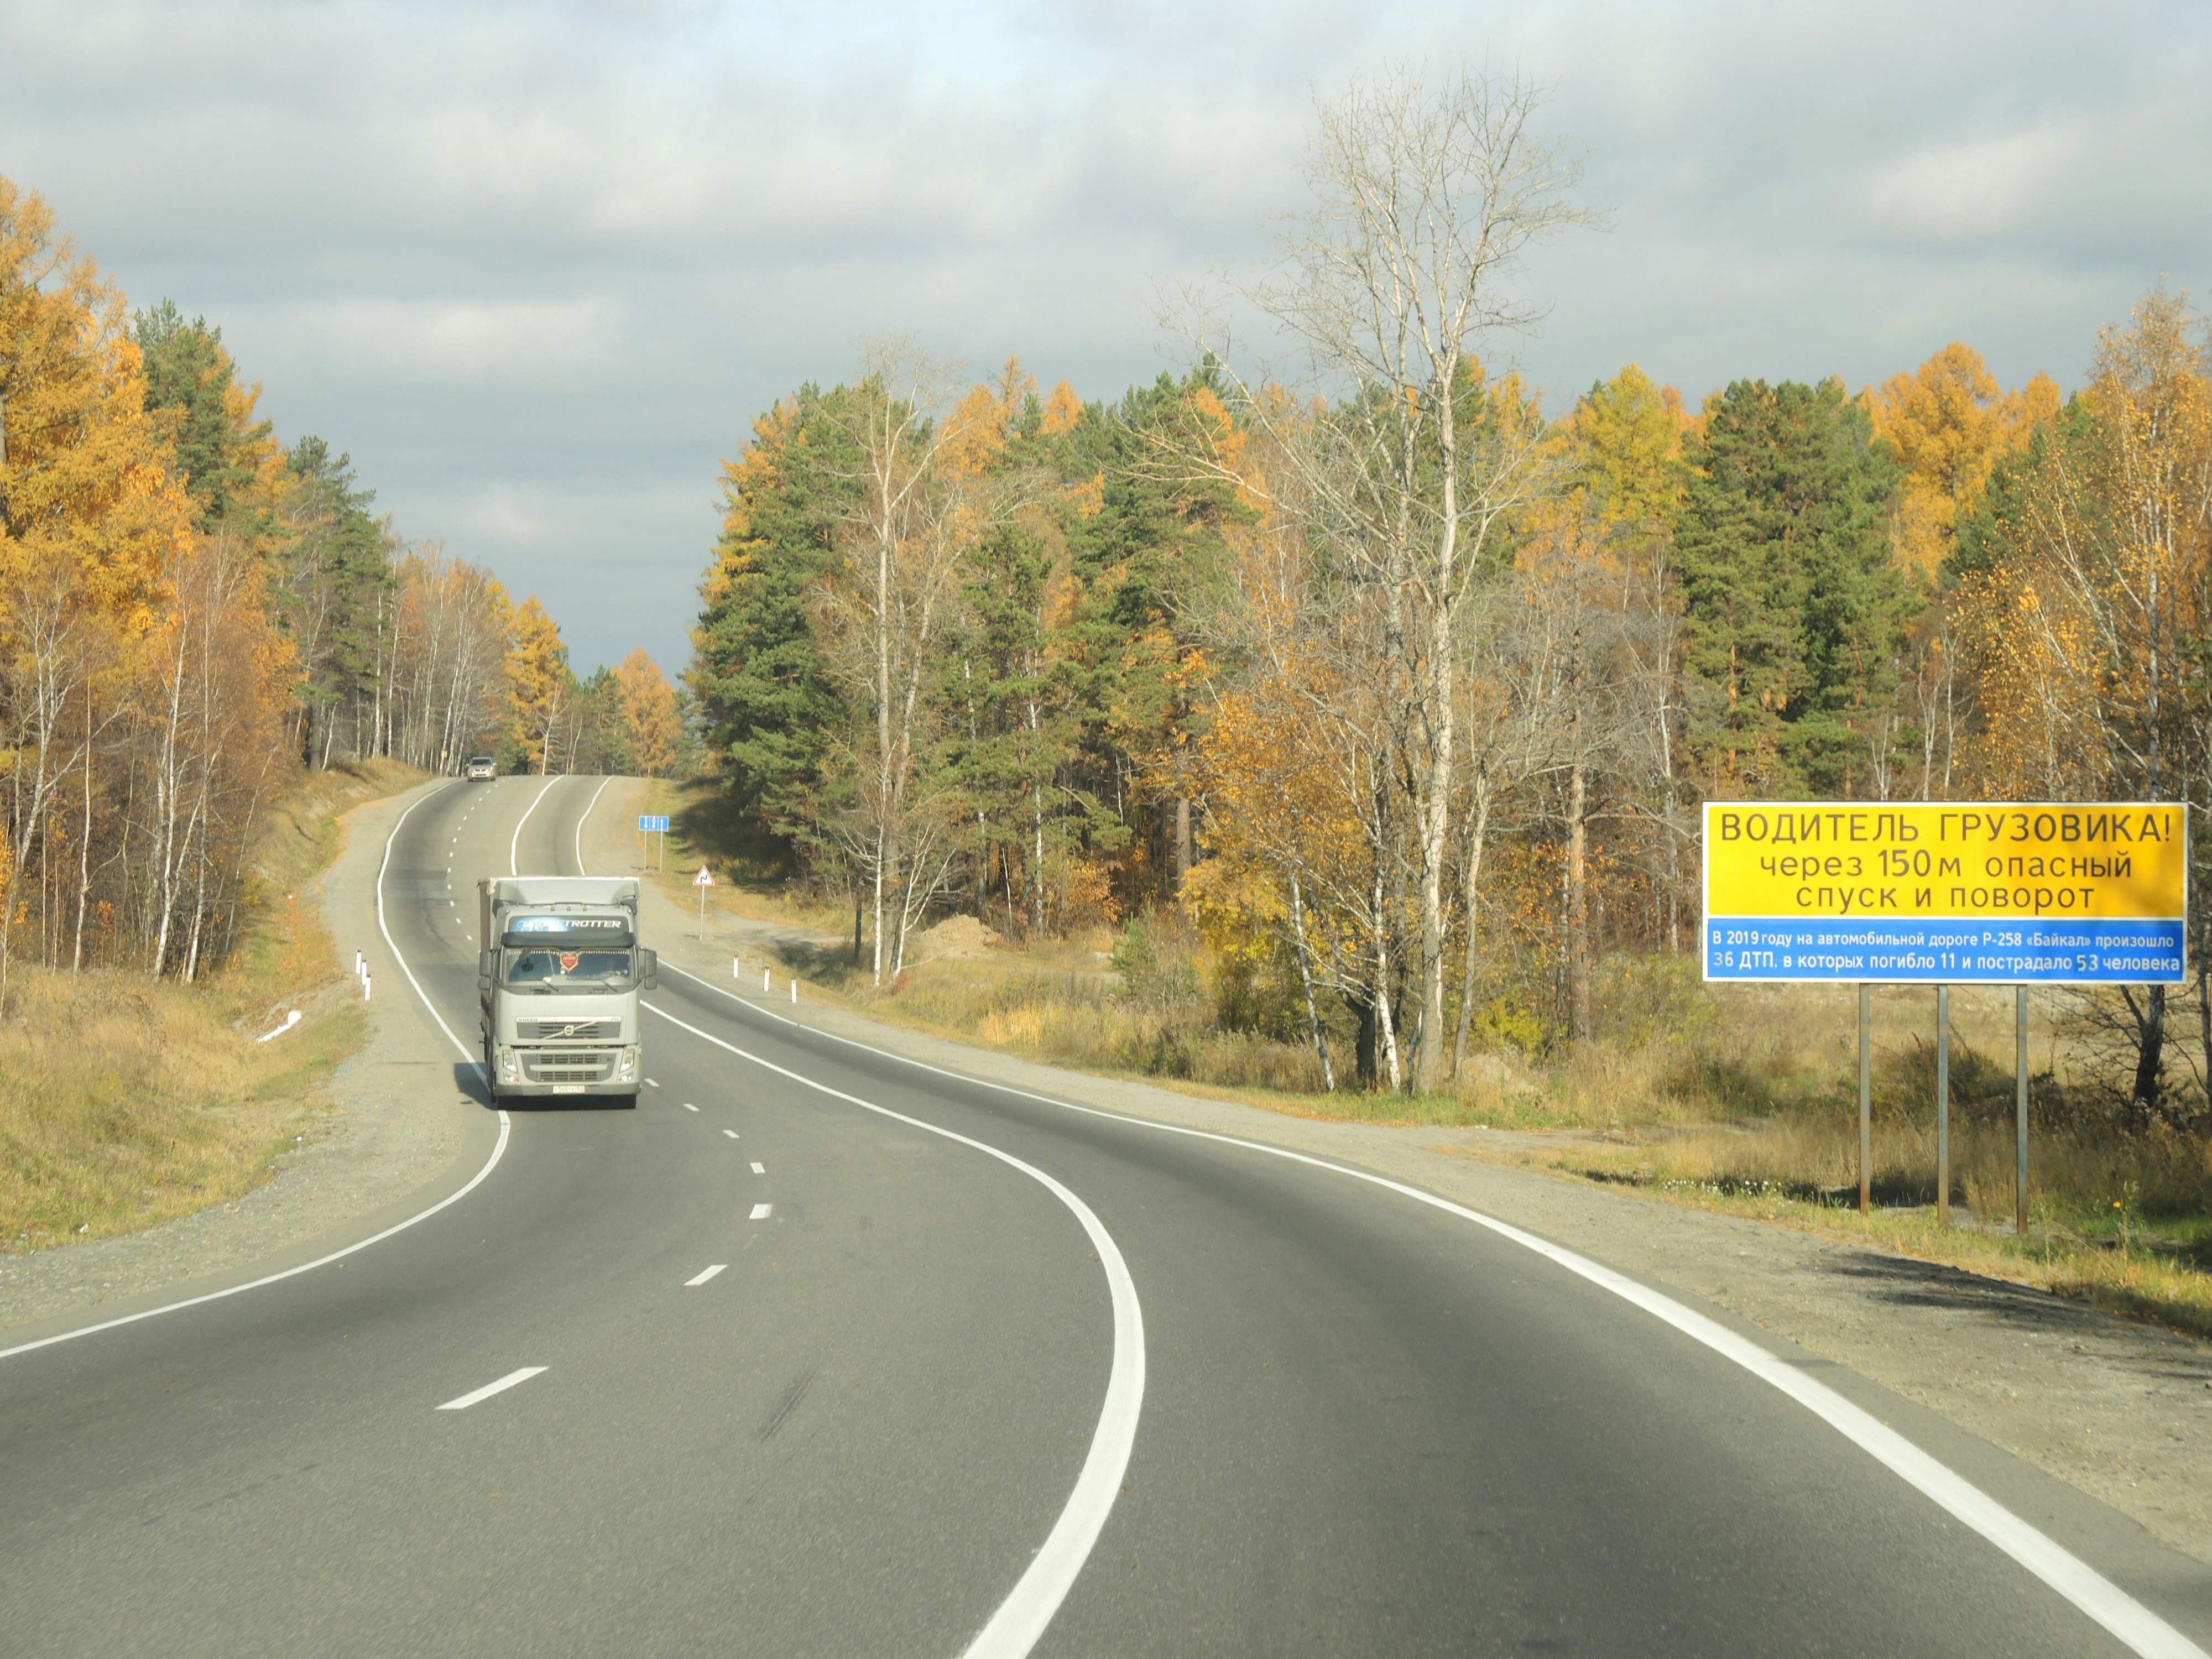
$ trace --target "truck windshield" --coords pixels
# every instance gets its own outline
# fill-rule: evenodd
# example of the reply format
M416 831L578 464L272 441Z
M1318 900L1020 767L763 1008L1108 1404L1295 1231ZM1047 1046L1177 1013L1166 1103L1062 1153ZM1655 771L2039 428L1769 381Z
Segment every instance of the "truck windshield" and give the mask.
M504 983L510 988L558 993L564 991L594 991L628 988L634 977L634 954L629 950L538 951L511 950L505 952Z

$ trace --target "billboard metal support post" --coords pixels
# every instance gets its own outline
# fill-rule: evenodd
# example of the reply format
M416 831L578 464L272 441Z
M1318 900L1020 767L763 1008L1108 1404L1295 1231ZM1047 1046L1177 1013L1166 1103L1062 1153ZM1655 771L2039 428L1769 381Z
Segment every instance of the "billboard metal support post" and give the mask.
M2028 1146L2029 1117L2028 993L2024 985L2016 990L2015 1053L2016 1077L2016 1236L2025 1241L2028 1223Z
M1871 1109L1871 985L1863 982L1859 988L1859 1103L1860 1107L1859 1207L1863 1216L1870 1209Z
M1951 1028L1948 985L1937 987L1937 1038L1936 1121L1937 1139L1937 1216L1940 1224L1950 1224L1949 1096L1949 1065Z

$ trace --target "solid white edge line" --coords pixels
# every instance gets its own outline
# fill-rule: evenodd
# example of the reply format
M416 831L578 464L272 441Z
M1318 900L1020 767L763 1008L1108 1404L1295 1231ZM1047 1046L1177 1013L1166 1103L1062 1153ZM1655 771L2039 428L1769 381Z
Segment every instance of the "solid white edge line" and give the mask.
M685 1288L697 1287L704 1285L726 1270L727 1264L712 1264L693 1278L684 1282Z
M519 876L519 840L520 830L554 785L562 780L559 777L548 777L539 792L518 821L510 842L510 876Z
M520 1368L484 1386L437 1407L439 1411L457 1411L467 1408L546 1371L549 1368L542 1365Z
M574 835L574 854L579 876L588 875L581 849L581 836L584 826L601 794L615 778L611 775L604 779L578 819Z
M775 1014L703 978L675 967L683 976L768 1018L933 1073L1092 1117L1256 1152L1365 1182L1468 1220L1545 1257L1665 1322L1792 1399L2010 1558L2144 1659L2209 1659L2204 1650L2078 1558L1862 1408L1774 1354L1646 1285L1501 1220L1402 1182L1307 1154L1214 1132L1153 1121L1054 1098L1024 1089L964 1074Z
M511 1126L507 1113L501 1109L497 1139L489 1158L467 1183L437 1203L365 1239L301 1265L235 1285L1 1350L1 1359L223 1298L306 1273L356 1253L411 1227L459 1201L482 1183L499 1164L509 1142ZM394 957L440 1027L459 1047L459 1041L431 1006L396 948L384 923L382 884L394 838L411 811L439 791L433 790L404 810L388 836L374 887L379 926Z
M1112 1237L1085 1202L1054 1176L1012 1154L977 1139L845 1093L755 1055L641 1000L641 1006L682 1030L805 1087L986 1154L1039 1182L1073 1214L1090 1239L1109 1288L1114 1337L1113 1355L1102 1407L1084 1464L1054 1526L1015 1585L963 1653L963 1659L1022 1659L1040 1638L1085 1565L1115 1504L1133 1446L1144 1395L1146 1363L1142 1316L1133 1280ZM774 1206L757 1205L753 1217L765 1218Z

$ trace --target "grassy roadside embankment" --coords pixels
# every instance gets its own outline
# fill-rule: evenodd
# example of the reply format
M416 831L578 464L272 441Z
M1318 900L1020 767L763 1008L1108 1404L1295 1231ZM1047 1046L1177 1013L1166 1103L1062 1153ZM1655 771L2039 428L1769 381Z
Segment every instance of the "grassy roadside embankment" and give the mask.
M1495 1043L1442 1093L1413 1095L1323 1088L1311 1047L1230 1027L1219 1007L1236 991L1189 946L1135 930L1023 946L988 945L969 924L953 954L918 962L883 988L850 961L851 912L803 903L759 872L723 835L710 787L655 782L648 809L672 816L665 883L680 905L696 906L690 875L705 861L717 874L708 910L822 935L814 947L781 952L781 969L805 975L809 997L917 1031L1091 1073L1317 1120L1494 1131L1443 1151L1604 1184L1650 1200L1734 1213L2077 1297L2100 1308L2212 1337L2212 1146L2201 1137L2127 1131L2087 1103L2077 1037L2062 1006L2039 996L2032 1029L2031 1224L2025 1239L2013 1232L2012 1001L2010 992L1954 992L1953 1226L1936 1222L1933 992L1889 988L1875 994L1875 1209L1857 1213L1856 1002L1849 988L1704 986L1692 961L1617 964L1601 987L1599 1041L1547 1061Z
M0 1248L13 1254L143 1229L235 1199L268 1178L276 1155L314 1131L319 1086L363 1038L367 1018L311 894L343 843L339 815L363 801L411 787L423 775L388 762L308 775L271 808L260 835L231 960L194 986L113 968L75 974L15 964L0 1022ZM255 1040L297 1007L303 1018L295 1028L265 1043Z

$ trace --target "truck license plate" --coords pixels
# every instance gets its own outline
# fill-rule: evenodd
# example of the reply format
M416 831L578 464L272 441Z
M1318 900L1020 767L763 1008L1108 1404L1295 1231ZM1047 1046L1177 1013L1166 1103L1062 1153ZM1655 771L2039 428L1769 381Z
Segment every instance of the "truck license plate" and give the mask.
M551 1092L556 1095L582 1095L585 1091L585 1086L580 1085L553 1085Z

